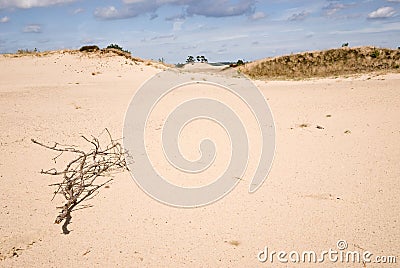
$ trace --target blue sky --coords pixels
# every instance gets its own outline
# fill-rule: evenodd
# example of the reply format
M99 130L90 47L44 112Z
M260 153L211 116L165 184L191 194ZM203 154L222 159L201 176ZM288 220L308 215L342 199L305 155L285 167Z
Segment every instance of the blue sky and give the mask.
M184 62L188 55L204 55L212 62L220 61L253 60L271 56L338 47L347 42L352 46L372 45L382 47L397 48L400 44L400 0L322 1L275 0L271 1L239 0L122 0L115 1L97 0L0 0L0 53L14 52L19 49L31 49L48 50L68 48L78 48L84 45L95 44L104 47L111 43L116 43L132 52L134 56L156 60L162 58L171 63Z

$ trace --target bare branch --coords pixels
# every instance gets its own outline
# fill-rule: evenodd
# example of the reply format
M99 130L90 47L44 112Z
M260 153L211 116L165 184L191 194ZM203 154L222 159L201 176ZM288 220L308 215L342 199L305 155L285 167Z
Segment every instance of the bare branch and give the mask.
M71 219L70 215L76 205L88 198L100 188L110 182L112 178L99 185L95 185L96 179L109 175L112 173L128 169L126 160L127 152L123 149L121 144L117 140L113 140L109 130L105 129L102 133L106 132L108 134L109 144L103 150L98 138L92 136L91 140L82 135L83 139L90 144L91 148L88 152L77 149L77 146L72 145L63 145L56 143L52 146L46 145L31 138L32 142L45 148L59 153L52 159L55 161L65 153L68 153L76 155L75 159L69 162L64 170L60 171L54 168L40 172L43 174L55 176L62 176L62 181L57 183L50 184L50 186L56 186L57 190L54 193L53 199L58 194L64 195L65 201L64 205L58 209L62 209L54 222L58 224L65 220L63 230L67 230L66 226Z

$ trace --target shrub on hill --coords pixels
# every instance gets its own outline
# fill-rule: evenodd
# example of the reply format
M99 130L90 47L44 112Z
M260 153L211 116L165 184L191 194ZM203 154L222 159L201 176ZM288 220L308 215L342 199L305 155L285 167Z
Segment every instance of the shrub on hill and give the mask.
M40 52L36 49L38 48L33 49L35 50L23 49L19 49L17 50L17 54L32 54Z
M123 52L131 54L131 52L127 50L123 49L123 48L116 44L111 44L107 46L107 49L114 49L119 50Z
M84 52L95 52L100 50L98 46L94 45L88 45L90 46L85 46L81 47L79 51Z

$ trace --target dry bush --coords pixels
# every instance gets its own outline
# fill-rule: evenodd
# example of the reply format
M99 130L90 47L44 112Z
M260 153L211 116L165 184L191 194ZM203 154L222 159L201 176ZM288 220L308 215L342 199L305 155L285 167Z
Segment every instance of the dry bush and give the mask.
M103 48L105 49L101 49L100 54L105 55L109 55L113 56L115 54L119 56L125 57L127 59L132 61L136 64L138 64L138 62L143 62L145 61L141 59L136 57L132 57L131 53L126 51L124 51L114 48Z
M89 45L91 46L85 46L81 47L79 51L84 52L95 52L100 50L98 46L94 45Z
M33 54L38 53L38 50L35 48L34 50L24 49L19 49L17 50L17 54Z
M89 151L84 151L74 146L63 145L56 143L52 146L46 145L33 139L32 142L59 154L52 159L56 162L59 157L65 153L72 154L75 158L67 164L64 170L58 170L54 168L47 170L42 170L41 174L56 176L60 177L61 181L50 185L56 187L53 198L58 194L62 195L66 201L62 207L57 207L61 210L55 220L55 223L59 224L64 220L66 220L64 227L68 224L71 217L71 213L76 205L88 198L100 188L110 182L111 179L99 184L99 178L106 176L112 173L128 169L126 159L127 154L123 149L121 144L117 141L113 140L108 130L104 130L108 134L109 144L104 147L100 146L99 138L93 137L89 139L84 136L81 137L92 147Z
M106 49L102 49L101 51L103 54L112 53L116 54L120 56L122 56L128 59L131 59L132 57L130 52L124 51L119 49L113 48L104 48Z

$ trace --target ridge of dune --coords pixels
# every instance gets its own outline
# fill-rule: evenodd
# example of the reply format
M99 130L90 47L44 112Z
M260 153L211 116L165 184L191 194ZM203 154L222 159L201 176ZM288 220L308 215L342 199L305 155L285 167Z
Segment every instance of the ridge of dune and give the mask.
M144 59L137 57L133 56L127 52L112 48L105 48L92 51L83 51L71 49L56 50L44 51L40 52L28 51L23 51L15 53L1 54L0 53L0 57L9 58L18 58L33 57L40 58L44 57L70 55L74 55L78 57L95 58L114 58L112 57L120 58L124 58L136 64L140 63L144 63L148 66L152 66L156 68L164 69L168 68L172 66L167 64L151 60Z

